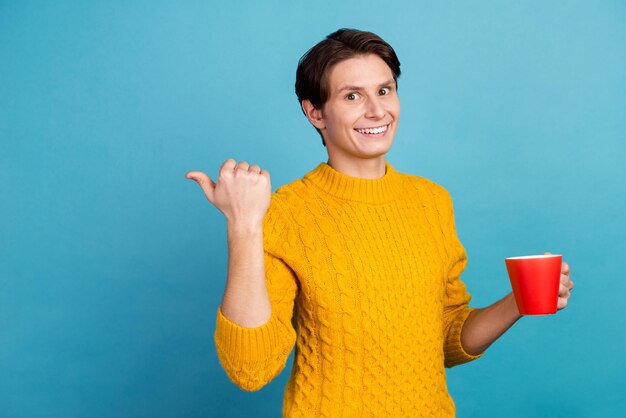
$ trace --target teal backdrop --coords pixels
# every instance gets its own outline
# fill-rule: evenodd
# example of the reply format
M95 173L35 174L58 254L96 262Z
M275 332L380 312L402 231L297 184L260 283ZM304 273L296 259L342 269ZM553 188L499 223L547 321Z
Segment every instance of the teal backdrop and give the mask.
M626 1L232 1L1 1L0 17L0 418L87 417L279 417L292 357L283 373L257 393L246 393L231 383L219 363L213 340L215 317L225 286L227 258L225 219L183 175L190 170L203 170L215 177L226 158L255 162L271 172L273 189L300 177L326 159L325 148L300 111L294 92L295 69L300 55L330 32L345 26L374 31L395 47L402 64L399 92L402 105L401 125L388 159L399 171L431 178L453 194L459 236L470 256L463 278L473 296L471 306L485 307L511 291L503 260L506 256L559 252L570 265L576 286L568 307L554 316L524 317L477 361L447 370L447 381L460 417L621 417L626 409L626 328L624 300L626 122Z

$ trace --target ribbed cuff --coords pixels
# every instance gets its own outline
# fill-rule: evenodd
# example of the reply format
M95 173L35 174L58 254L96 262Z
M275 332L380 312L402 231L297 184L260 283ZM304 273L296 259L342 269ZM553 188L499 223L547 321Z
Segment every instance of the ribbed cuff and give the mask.
M284 331L281 335L278 328L282 326L276 319L273 314L268 322L256 328L245 328L233 322L224 316L220 307L217 315L215 336L214 336L217 349L223 353L229 360L232 364L253 363L264 363L275 358L280 357L284 350L292 348L288 341L284 341Z
M478 308L470 308L456 318L451 325L450 330L445 342L445 348L444 352L445 356L445 367L453 367L479 358L483 356L484 352L477 355L472 355L466 352L463 348L461 340L461 334L463 326L469 315L473 311Z

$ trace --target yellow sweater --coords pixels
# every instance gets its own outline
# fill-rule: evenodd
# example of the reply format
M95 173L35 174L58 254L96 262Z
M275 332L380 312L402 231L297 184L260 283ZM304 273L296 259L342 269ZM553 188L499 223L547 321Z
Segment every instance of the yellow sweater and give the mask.
M460 340L461 329L470 311L468 305L471 297L459 277L466 265L466 254L456 235L451 198L444 188L422 177L399 173L387 162L384 177L375 180L359 179L342 174L325 163L320 163L317 168L273 193L270 206L263 224L266 280L272 307L271 320L258 328L244 328L231 321L218 308L215 341L221 364L232 381L244 390L257 391L281 372L295 343L294 364L284 394L283 417L455 417L455 405L447 390L444 367L451 367L479 358L464 352Z

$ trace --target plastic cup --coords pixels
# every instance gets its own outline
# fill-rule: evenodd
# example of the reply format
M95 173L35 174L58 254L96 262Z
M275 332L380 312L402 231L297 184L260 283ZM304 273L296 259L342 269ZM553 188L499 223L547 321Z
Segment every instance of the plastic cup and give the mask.
M518 309L521 315L543 315L556 313L560 283L562 255L538 255L511 257L505 259L506 266Z

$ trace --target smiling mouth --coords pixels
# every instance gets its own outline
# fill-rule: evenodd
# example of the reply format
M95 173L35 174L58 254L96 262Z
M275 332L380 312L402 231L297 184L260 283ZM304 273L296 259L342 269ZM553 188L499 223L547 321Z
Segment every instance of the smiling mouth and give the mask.
M371 128L363 128L359 129L355 128L356 131L362 134L372 135L383 134L388 130L389 126L389 124L383 126Z

